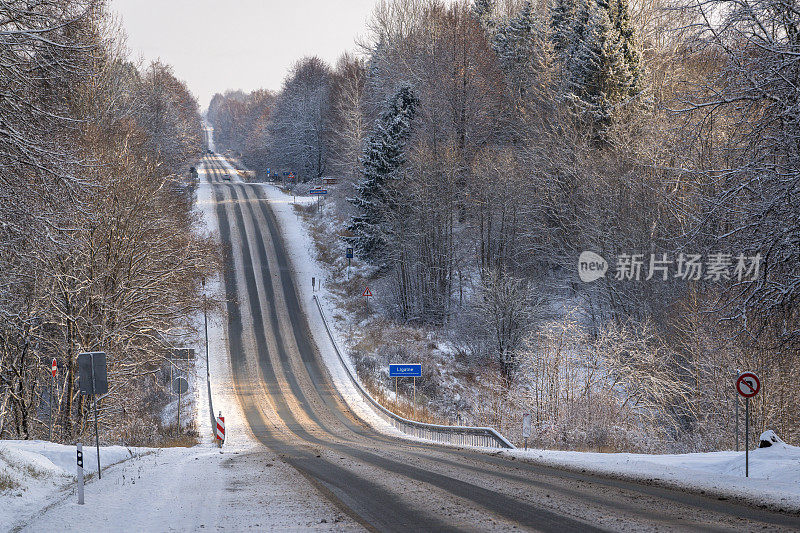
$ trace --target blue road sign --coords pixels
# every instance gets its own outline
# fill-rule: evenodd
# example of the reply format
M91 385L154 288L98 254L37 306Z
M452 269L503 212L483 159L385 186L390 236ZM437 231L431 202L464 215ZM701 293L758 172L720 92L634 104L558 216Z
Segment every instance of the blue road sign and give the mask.
M420 364L389 364L389 377L421 377L422 368Z
M346 252L346 258L348 258L349 259L354 257L354 252L352 247L347 247Z
M328 190L326 189L311 189L308 194L315 195L324 195L328 194Z

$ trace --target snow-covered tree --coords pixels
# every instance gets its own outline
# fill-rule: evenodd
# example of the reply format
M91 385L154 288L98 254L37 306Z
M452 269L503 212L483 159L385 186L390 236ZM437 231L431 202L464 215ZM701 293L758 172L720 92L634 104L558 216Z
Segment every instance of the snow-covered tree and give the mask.
M493 46L498 56L501 67L509 78L516 98L524 99L530 90L530 86L534 84L535 76L546 68L549 62L546 48L547 42L544 29L535 17L531 3L526 1L517 15L513 17L507 22L500 25L493 38Z
M418 100L411 85L406 83L401 85L393 96L389 100L365 148L361 161L363 178L356 188L357 195L350 200L361 213L352 218L349 229L353 236L348 238L361 258L375 265L381 265L385 258L388 232L385 226L386 218L386 211L394 208L391 189L393 179L399 178L399 171L405 161L405 145L411 131L411 123L416 111Z
M493 31L496 25L495 18L495 8L496 0L474 0L472 7L472 13L484 29L486 31L490 33Z
M573 25L575 21L576 11L576 0L554 0L550 10L551 41L552 40L554 52L563 59L570 51L573 40L574 30Z
M611 0L610 7L610 12L614 26L621 37L623 52L627 68L632 78L630 85L630 94L633 96L641 92L643 80L643 67L641 51L637 42L634 28L631 21L630 9L628 0Z
M619 32L616 22L617 18L616 11L605 4L590 0L585 0L576 18L574 37L579 40L574 43L574 48L567 66L566 77L567 99L571 102L576 112L598 132L602 131L610 124L616 108L636 93L640 76L637 59L635 64L630 64L626 59L626 41ZM632 39L630 43L630 53L635 56ZM620 2L621 7L626 7L624 2Z
M328 143L330 111L330 89L331 69L325 62L315 56L297 62L283 84L281 92L275 102L269 135L271 155L274 162L281 168L293 171L302 180L316 179L324 175L328 167Z

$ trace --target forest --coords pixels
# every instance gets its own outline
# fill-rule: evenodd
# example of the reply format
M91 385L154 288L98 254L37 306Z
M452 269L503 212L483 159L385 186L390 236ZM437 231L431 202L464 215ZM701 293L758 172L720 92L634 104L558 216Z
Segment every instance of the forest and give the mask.
M203 144L202 121L196 99L165 63L135 64L127 59L123 34L103 1L43 0L35 2L3 2L0 6L0 222L0 439L48 439L72 443L91 432L89 397L79 395L76 358L80 352L105 351L108 355L109 392L99 402L100 441L138 445L161 443L159 406L163 406L169 390L157 377L173 349L193 333L195 313L203 307L202 280L217 269L217 249L199 230L193 208L195 184L188 178L190 161L199 157ZM51 377L51 361L57 361L57 377Z
M364 286L344 279L344 248L351 245L356 251L356 279L366 279L384 297L375 305L382 327L420 340L414 344L386 332L383 342L350 350L355 362L390 390L390 382L379 374L384 363L437 360L458 382L474 381L483 392L460 404L432 384L425 393L441 417L494 426L518 438L521 412L531 413L539 444L580 449L671 450L732 449L737 436L735 376L745 369L760 374L763 390L750 404L755 427L773 429L791 444L800 438L797 364L800 318L800 183L798 129L800 18L795 3L782 0L462 0L446 4L436 0L391 0L377 5L366 37L332 66L315 56L298 59L279 91L231 92L214 96L208 111L217 146L237 156L262 179L293 171L297 190L330 177L339 179L314 222L330 244L319 253L337 269L332 281L355 302ZM605 274L588 282L579 277L591 263Z

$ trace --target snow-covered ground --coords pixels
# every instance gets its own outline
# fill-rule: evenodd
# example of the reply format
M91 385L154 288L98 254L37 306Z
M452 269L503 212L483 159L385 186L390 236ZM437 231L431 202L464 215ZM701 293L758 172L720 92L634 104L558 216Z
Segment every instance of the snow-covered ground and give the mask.
M581 471L594 472L626 479L705 493L734 500L740 500L780 510L800 512L800 448L778 442L769 447L751 450L749 454L749 477L745 479L745 452L725 451L718 452L656 455L621 453L598 453L544 450L503 450L500 454L547 465Z
M0 490L0 531L10 530L43 508L61 500L75 487L77 454L76 447L41 441L8 441L0 441L0 487L9 486L6 490ZM112 446L101 448L100 461L104 468L128 459L138 454L146 453L147 449ZM84 466L86 474L96 476L97 468L96 448L84 442Z
M118 446L101 448L101 464L114 466L104 467L102 479L92 476L85 484L85 505L77 504L75 469L76 447L37 441L3 441L0 445L0 472L8 475L19 484L17 488L0 493L0 531L190 531L227 529L286 530L362 530L350 518L343 515L319 495L313 486L271 452L261 449L256 453L244 451L222 451L210 446L198 446L193 448L133 449ZM87 473L96 472L95 448L85 447Z

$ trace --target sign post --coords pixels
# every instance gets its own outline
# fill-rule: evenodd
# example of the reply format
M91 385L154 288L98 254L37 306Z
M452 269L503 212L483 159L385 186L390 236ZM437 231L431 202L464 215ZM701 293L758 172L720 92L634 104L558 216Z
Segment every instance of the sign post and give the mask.
M77 484L78 504L84 504L84 480L83 457L82 443L78 442L77 445Z
M524 439L524 447L526 451L529 437L530 439L531 431L531 417L530 413L523 413L523 420L522 435Z
M745 446L746 464L745 475L749 478L749 402L750 398L756 395L760 390L760 381L756 374L752 372L747 371L740 373L736 381L736 388L738 393L745 398Z
M181 401L182 395L188 391L188 383L186 379L182 377L176 377L172 383L173 391L178 394L177 424L176 434L180 436L180 421Z
M367 286L362 294L365 298L365 301L367 310L368 312L369 308L368 298L373 296L368 286Z
M52 383L51 381L50 401L49 440L52 441L53 425L53 399L55 388L56 383L57 367L57 361L54 357L51 365Z
M81 395L91 395L94 404L95 418L94 424L95 428L98 465L98 479L101 479L101 471L99 445L97 395L107 393L108 389L106 358L106 352L89 352L78 354L79 386Z
M395 378L395 397L397 400L397 377L412 377L413 379L412 417L415 417L415 405L416 401L415 397L416 381L416 377L421 377L422 368L422 364L389 364L389 376Z
M349 282L349 273L351 262L352 257L353 259L353 248L351 247L347 247L346 252L346 257L348 261L347 272L347 279Z
M315 187L315 188L310 189L309 194L318 196L317 197L317 213L319 210L320 202L320 198L324 195L328 195L328 190L324 188L320 187Z

